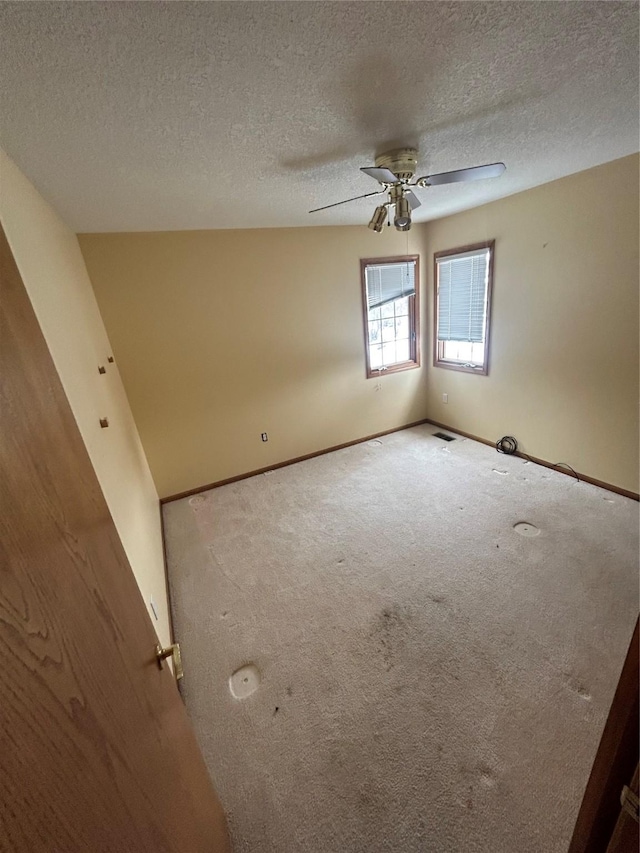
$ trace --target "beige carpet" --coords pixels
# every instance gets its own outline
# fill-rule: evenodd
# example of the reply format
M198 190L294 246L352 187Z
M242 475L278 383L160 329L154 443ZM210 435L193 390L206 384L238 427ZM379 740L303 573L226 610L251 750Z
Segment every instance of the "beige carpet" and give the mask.
M638 507L637 503L462 438L448 444L432 436L435 428L420 426L164 506L175 627L185 662L184 697L213 778L228 815L236 853L476 853L565 853L638 609ZM257 666L262 682L249 697L236 700L228 689L231 674L248 663ZM236 679L235 690L250 689L254 670Z

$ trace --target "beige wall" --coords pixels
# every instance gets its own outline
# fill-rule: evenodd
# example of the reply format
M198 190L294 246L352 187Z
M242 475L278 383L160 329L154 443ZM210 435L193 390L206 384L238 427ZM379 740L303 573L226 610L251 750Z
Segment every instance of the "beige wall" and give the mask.
M108 365L106 375L98 375L98 365L106 365L111 349L76 238L13 163L0 150L0 218L33 306L132 568L161 641L169 642L169 626L158 502L158 498L116 365ZM109 429L100 429L98 418L108 416ZM159 618L156 622L149 606L152 596Z
M80 235L80 243L160 495L165 496L422 419L426 416L426 388L423 369L366 380L359 261L363 257L422 252L423 228L402 235L390 228L379 236L361 226L231 231ZM263 444L260 433L267 432L270 440Z
M514 433L525 451L551 462L565 461L584 474L637 492L638 486L638 156L632 156L473 210L413 228L408 237L391 230L378 237L364 227L83 235L80 242L160 495L165 496L427 417L489 439ZM496 255L490 375L485 378L432 367L432 256L435 251L495 237ZM360 257L420 252L423 278L428 271L428 325L423 324L423 369L373 380L365 380L359 263ZM260 442L260 432L268 431L269 443Z
M429 417L493 441L505 434L515 435L526 452L551 462L565 461L581 473L638 492L638 270L639 266L638 157L634 155L475 209L428 224L430 318L433 295L432 252L494 238L496 245L489 376L483 377L433 367L430 352L427 377ZM442 393L448 393L448 405L442 402Z

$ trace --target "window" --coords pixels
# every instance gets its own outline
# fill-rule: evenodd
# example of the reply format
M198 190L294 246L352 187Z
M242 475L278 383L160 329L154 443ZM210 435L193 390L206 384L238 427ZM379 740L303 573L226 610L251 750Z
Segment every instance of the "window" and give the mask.
M419 259L417 255L397 257L368 259L361 260L367 374L367 378L418 367L420 363L419 348Z
M436 326L434 366L487 375L488 371L490 311L495 240L456 249L435 253L435 322Z

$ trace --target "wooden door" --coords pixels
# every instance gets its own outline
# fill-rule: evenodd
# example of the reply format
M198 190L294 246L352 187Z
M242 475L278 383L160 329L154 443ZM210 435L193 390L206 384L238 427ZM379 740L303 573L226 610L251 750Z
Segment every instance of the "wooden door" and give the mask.
M5 237L0 228L0 852L5 853L215 853L229 850L226 823L171 673L158 667L155 657L156 636Z
M638 853L640 837L637 819L631 811L621 807L609 844L607 848L607 853ZM636 770L629 786L631 793L638 797L639 787L639 774L638 765L636 765Z
M640 639L639 621L636 621L635 628L592 768L574 830L568 853L630 853L638 850L638 823L625 813L621 814L621 796L624 786L628 786L636 795L638 790L639 722L639 661Z

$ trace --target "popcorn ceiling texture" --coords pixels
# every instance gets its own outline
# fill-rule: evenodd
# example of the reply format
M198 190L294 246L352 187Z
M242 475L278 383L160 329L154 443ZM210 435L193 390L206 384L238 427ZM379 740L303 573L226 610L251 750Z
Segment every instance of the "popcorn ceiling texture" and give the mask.
M638 5L632 2L445 3L441 2L323 2L40 3L6 2L0 4L1 144L75 231L165 230L355 224L367 222L373 206L370 199L309 217L308 209L363 193L377 186L357 169L372 162L376 153L398 144L419 146L421 174L504 160L509 170L501 179L424 190L416 221L438 218L638 151Z
M185 664L183 696L229 820L237 853L565 853L637 613L638 503L462 438L447 444L433 437L434 428L420 426L166 505L164 512L175 625ZM258 689L244 700L233 699L228 686L230 674L251 663L262 675ZM540 530L536 537L518 535L513 526L524 521Z

